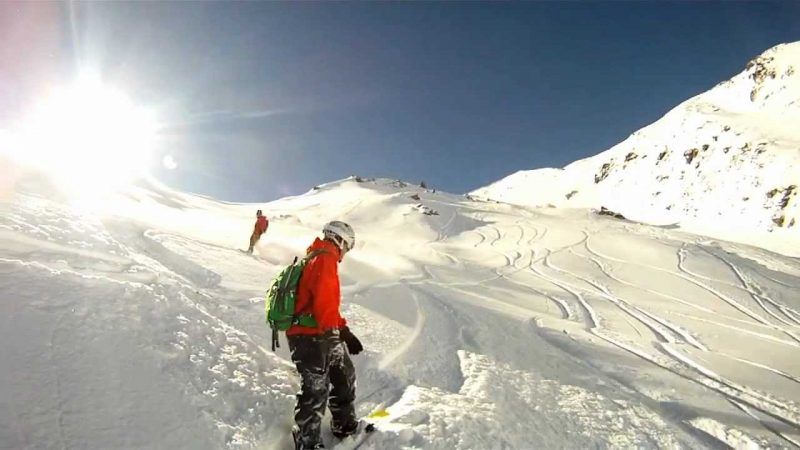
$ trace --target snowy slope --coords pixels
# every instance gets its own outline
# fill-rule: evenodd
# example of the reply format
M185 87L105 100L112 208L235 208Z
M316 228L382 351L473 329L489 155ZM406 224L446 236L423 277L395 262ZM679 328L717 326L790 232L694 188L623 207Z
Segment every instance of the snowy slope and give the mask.
M595 156L574 162L563 169L545 169L519 172L470 194L477 196L523 205L586 208L605 206L630 218L656 224L678 223L684 229L766 246L776 251L800 255L800 201L797 196L800 183L800 42L776 46L749 62L742 73L679 105L658 121L636 132L623 142Z
M674 230L596 216L579 210L530 209L425 190L396 181L350 179L322 185L306 194L261 205L236 205L173 191L154 182L143 183L91 213L67 205L44 183L21 180L0 208L0 448L290 448L288 433L298 380L285 348L269 352L262 296L270 278L295 255L301 254L325 221L339 217L355 226L358 244L341 265L345 314L368 350L357 357L359 414L385 410L387 415L374 418L378 429L360 448L484 449L489 448L714 448L722 443L738 448L795 447L800 441L800 261L757 248L704 238ZM272 223L254 258L243 254L257 206L268 214ZM332 448L353 448L347 440Z

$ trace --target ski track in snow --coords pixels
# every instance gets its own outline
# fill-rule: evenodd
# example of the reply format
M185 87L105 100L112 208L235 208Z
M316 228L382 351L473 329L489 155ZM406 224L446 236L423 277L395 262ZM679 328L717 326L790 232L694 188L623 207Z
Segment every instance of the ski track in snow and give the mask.
M83 328L93 342L114 336L103 320L126 318L124 332L141 340L138 356L155 362L194 415L176 416L206 431L182 443L188 448L290 448L288 433L298 379L284 346L276 354L265 349L269 334L263 323L263 291L280 264L310 241L305 223L321 223L331 214L350 220L367 236L342 266L345 315L368 349L354 359L359 376L358 413L386 410L389 415L373 419L379 429L358 448L676 448L709 445L784 447L800 443L800 368L792 358L800 346L800 307L793 275L773 272L758 264L760 253L726 254L694 237L665 230L552 210L534 210L476 201L387 182L362 185L348 181L269 205L283 217L304 217L295 224L278 219L260 248L269 259L247 257L223 239L185 235L157 220L136 222L79 215L37 196L20 196L0 221L0 242L6 250L0 258L0 290L16 277L82 286L87 295L73 304L96 313ZM75 396L64 381L86 369L63 363L71 314L55 313L45 360L53 369L55 417L44 446L109 445L114 441L78 442L69 410ZM425 232L424 245L392 248L397 271L381 270L385 262L373 221L390 220L390 232L407 240ZM242 215L242 229L249 227L249 207L196 199L198 211ZM435 203L439 216L393 215L413 192L423 205ZM91 293L125 292L125 301L104 302ZM365 205L383 209L385 219L369 215L359 223ZM147 447L149 442L132 440L111 445L120 448ZM633 373L610 362L617 357L637 366ZM348 442L334 443L325 424L325 439L337 449L353 448ZM663 257L629 253L640 245ZM685 411L667 410L666 404L686 401ZM26 419L16 413L3 413L9 424ZM351 183L364 198L347 200ZM693 395L669 387L688 382ZM696 407L694 395L710 405L708 412ZM271 246L285 232L287 247ZM12 439L7 428L0 426L0 439ZM362 274L349 272L352 267L371 268ZM15 434L12 443L31 442ZM99 388L113 391L115 380Z
M665 352L676 360L704 375L706 378L698 381L729 396L739 402L748 404L794 427L800 426L798 409L790 404L770 397L725 379L704 367L665 343L658 343ZM686 280L703 288L712 293L718 298L761 324L775 328L793 337L792 333L770 324L739 303L706 284L696 280L701 277L683 267L686 256L685 249L681 247L678 251L679 261L678 268L684 275L679 275ZM786 376L783 372L765 365L749 362L744 363ZM607 289L597 285L579 275L570 274L590 284L607 295ZM657 364L665 364L656 361L654 357L647 357ZM631 263L620 259L614 259L619 262ZM663 341L664 335L656 332ZM596 251L591 253L600 256ZM649 267L656 270L662 269ZM712 279L708 281L717 281ZM615 258L605 257L609 259Z

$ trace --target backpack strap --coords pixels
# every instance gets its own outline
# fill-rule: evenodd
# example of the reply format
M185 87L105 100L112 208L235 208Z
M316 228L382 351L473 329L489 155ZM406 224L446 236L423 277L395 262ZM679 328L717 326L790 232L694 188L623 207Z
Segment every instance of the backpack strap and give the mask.
M304 259L304 263L308 263L309 262L317 256L324 253L328 253L326 250L322 249L317 249L308 253Z
M311 313L301 313L293 317L292 324L301 326L313 328L319 326L315 319ZM304 267L308 263L316 257L324 253L328 253L328 251L321 249L317 249L308 253L306 257L303 260Z

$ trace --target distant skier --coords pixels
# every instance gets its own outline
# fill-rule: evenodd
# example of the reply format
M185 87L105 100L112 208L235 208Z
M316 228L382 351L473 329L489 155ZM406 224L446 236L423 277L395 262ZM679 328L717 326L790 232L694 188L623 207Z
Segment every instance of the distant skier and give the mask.
M256 215L256 220L252 234L250 239L250 243L249 248L247 251L248 254L252 254L255 245L263 234L267 231L269 223L267 218L263 215L261 210L257 210Z
M296 450L324 448L320 436L321 421L327 404L332 414L331 427L334 436L341 438L354 434L358 427L354 406L356 382L354 366L348 354L356 355L363 350L362 344L349 329L340 313L340 283L338 275L338 265L355 244L354 231L348 224L340 221L331 221L323 227L324 239L316 238L306 252L322 251L317 256L308 262L299 281L295 311L297 315L311 312L319 327L306 327L294 325L286 331L292 359L301 377L301 390L297 396L293 434Z

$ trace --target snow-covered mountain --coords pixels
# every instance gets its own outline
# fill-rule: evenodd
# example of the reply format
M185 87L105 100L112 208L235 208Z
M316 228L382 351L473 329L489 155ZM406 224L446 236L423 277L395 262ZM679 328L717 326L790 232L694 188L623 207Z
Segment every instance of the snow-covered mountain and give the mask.
M20 180L0 204L0 448L231 448L290 449L289 431L298 379L284 346L275 353L268 350L269 334L264 322L263 295L271 277L312 241L327 220L348 220L357 231L357 245L341 264L344 313L367 350L354 358L358 376L357 411L376 423L378 429L360 448L465 449L779 447L800 446L800 263L795 259L745 245L711 240L672 229L628 222L571 209L533 209L431 191L394 180L352 178L316 187L306 194L259 205L230 204L182 193L150 181L111 198L91 212L67 205L45 183ZM244 254L256 208L263 209L272 222L254 257ZM353 448L353 442L334 443L327 429L324 438L336 449Z
M800 42L775 46L746 64L743 72L704 93L682 103L654 123L632 134L628 139L595 156L574 162L563 169L543 169L518 172L470 194L475 196L523 205L586 208L606 207L632 219L657 224L679 224L683 229L765 246L774 250L796 255L800 254L800 120Z

